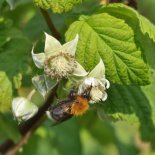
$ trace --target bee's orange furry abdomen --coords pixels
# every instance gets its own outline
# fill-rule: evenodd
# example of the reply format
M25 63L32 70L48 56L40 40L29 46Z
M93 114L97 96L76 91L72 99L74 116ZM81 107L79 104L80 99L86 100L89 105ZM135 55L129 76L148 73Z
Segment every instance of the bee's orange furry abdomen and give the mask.
M72 105L71 110L71 114L76 115L74 116L78 116L83 114L88 110L89 106L88 100L85 98L78 96L77 97L73 104Z

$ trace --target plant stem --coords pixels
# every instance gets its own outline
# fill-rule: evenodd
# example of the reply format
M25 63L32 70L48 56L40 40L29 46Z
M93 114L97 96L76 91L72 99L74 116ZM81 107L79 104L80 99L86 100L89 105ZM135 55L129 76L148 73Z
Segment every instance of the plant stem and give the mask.
M18 151L22 145L26 144L29 138L32 133L32 130L29 130L23 137L18 144L14 147L13 146L13 150L12 148L8 153L7 151L6 155L15 155Z
M61 39L61 35L60 34L55 27L47 11L42 9L40 9L41 12L47 24L47 25L55 38L57 38L59 41Z
M48 97L44 104L39 110L37 114L32 118L26 122L21 126L19 128L20 132L23 136L23 137L18 144L14 144L13 141L9 140L8 140L3 144L0 146L0 152L3 153L4 153L10 149L12 146L12 149L8 152L5 154L8 155L15 155L16 153L20 148L21 147L26 143L30 136L35 130L35 129L39 127L40 123L41 124L45 114L46 109L47 110L54 100L56 92L58 85L53 89L53 90L51 94Z

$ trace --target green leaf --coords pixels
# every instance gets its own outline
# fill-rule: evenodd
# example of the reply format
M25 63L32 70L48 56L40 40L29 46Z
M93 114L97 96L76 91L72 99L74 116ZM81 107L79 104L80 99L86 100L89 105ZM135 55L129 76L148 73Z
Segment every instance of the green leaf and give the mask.
M80 19L72 24L71 25L66 34L66 41L70 40L78 33L80 38L78 44L76 56L78 61L84 66L86 70L92 70L99 61L100 56L105 64L107 78L111 81L115 83L124 84L132 84L145 85L149 83L148 74L148 66L144 62L140 48L136 43L134 31L132 29L129 25L127 25L123 19L119 19L110 15L106 13L95 14L97 15L87 16L81 16Z
M100 106L98 105L99 112L99 116L103 118L105 118L108 116L114 119L115 120L120 120L125 121L135 126L139 126L141 131L142 138L145 140L151 140L154 145L155 145L155 132L154 134L155 126L153 120L154 118L152 114L152 110L149 102L145 95L139 87L133 86L126 86L116 85L112 85L108 92L108 100ZM147 121L147 125L146 123Z
M15 86L14 88L17 87L17 82L18 80L18 85L21 85L19 81L22 79L20 77L23 76L23 78L22 82L29 81L30 81L30 77L28 77L32 72L30 64L30 53L32 46L29 40L23 36L23 34L17 29L12 27L12 21L7 19L6 19L2 18L4 19L0 22L0 42L1 40L0 47L0 70L5 71L11 81L14 82ZM17 79L19 74L22 74L20 75L19 79Z
M107 12L114 15L115 16L117 16L121 14L122 15L125 17L126 16L127 18L134 19L132 22L134 23L135 21L138 22L138 23L143 34L147 33L151 39L155 42L155 26L147 19L143 16L139 14L136 10L132 9L132 8L122 4L110 4L112 5L103 6L101 10L98 12ZM115 15L113 14L116 13ZM121 18L120 15L119 17ZM135 24L137 24L136 22Z
M154 96L155 92L155 82L154 75L155 71L154 70L152 77L152 81L150 85L146 86L144 86L141 88L146 97L150 104L152 112L152 119L155 125L155 94Z
M155 62L153 58L154 56L155 58L155 51L154 53L155 47L155 43L154 45L155 39L155 26L148 20L144 17L140 15L137 11L125 5L121 4L109 4L111 5L103 6L103 7L99 9L98 13L107 13L118 18L125 20L126 23L133 29L135 36L136 42L138 43L141 48L142 54L145 55L148 62L151 67L155 68Z
M27 39L23 38L15 38L17 39L13 39L9 42L3 46L3 48L0 52L0 70L2 70L6 72L9 76L11 79L15 76L20 73L23 74L27 74L30 70L29 62L29 58L30 54L29 53L31 49L31 45Z
M0 17L0 47L4 45L6 43L10 41L13 37L17 37L21 36L21 33L16 29L15 28L11 28L12 22L11 20L7 19L3 18L5 17Z
M6 0L7 2L10 6L10 8L11 10L15 8L14 7L16 2L16 0Z
M0 70L0 112L5 112L10 110L11 108L12 92L12 85L10 81L6 75L5 72L1 72Z
M5 140L7 139L11 139L16 143L20 140L21 136L19 132L17 124L15 124L15 121L11 118L13 118L12 116L4 115L0 113L0 132L1 130L0 135L0 137Z
M48 9L51 8L54 13L58 13L67 12L71 10L74 6L75 5L82 2L82 0L51 0L53 1L45 0L33 0L36 5L44 9Z
M30 20L29 21L25 26L23 30L24 35L25 35L30 39L34 41L38 40L39 37L40 39L43 34L43 29L46 33L48 30L48 29L43 17L39 15L41 14L40 13L36 13L36 15ZM24 4L22 9L24 9L25 5ZM34 30L35 28L35 32Z
M155 42L155 25L152 24L149 20L144 17L140 15L138 15L139 22L140 24L141 30L144 34L148 34L151 39Z

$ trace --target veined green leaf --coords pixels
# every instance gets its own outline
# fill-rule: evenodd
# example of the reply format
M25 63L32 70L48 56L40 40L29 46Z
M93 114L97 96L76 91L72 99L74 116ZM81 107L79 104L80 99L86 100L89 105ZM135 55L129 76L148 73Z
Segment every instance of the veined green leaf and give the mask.
M139 14L136 10L132 9L132 8L122 4L110 4L112 5L103 6L101 10L98 12L107 12L111 14L112 14L117 17L119 16L121 18L119 15L123 15L121 16L124 17L126 16L126 18L134 19L132 22L136 24L135 21L136 20L138 23L143 34L147 33L151 39L155 42L155 26L147 19L143 16Z
M88 16L83 16L77 21L72 24L66 33L66 37L67 41L72 39L78 32L79 36L79 39L76 56L77 60L84 66L86 70L92 70L93 68L98 62L101 57L105 65L107 78L111 81L115 83L124 84L132 84L145 85L149 83L148 76L148 66L144 63L139 46L136 43L134 31L132 29L129 25L127 25L123 19L119 19L110 15L106 13L101 13L96 15Z
M136 42L141 48L142 54L145 55L148 62L151 67L155 68L155 62L153 58L155 57L155 51L154 53L155 47L155 27L149 20L142 16L135 10L125 5L121 4L109 4L111 5L103 6L100 10L99 8L98 13L107 13L115 17L125 20L126 23L131 26L133 30L135 35Z
M104 103L98 107L99 111L99 116L105 118L108 116L117 120L121 120L137 126L140 127L142 138L145 140L151 140L155 145L155 135L154 130L155 132L155 126L153 120L154 118L152 112L151 106L148 99L147 99L145 95L139 87L133 86L126 86L116 85L112 85L108 92L108 100Z

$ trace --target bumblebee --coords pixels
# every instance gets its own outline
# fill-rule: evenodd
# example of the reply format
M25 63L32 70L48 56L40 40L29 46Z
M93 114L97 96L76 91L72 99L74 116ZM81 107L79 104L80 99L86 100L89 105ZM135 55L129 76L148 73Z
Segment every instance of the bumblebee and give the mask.
M54 105L53 105L48 109L47 114L55 123L60 123L69 119L73 116L78 116L83 114L88 110L89 106L89 102L90 98L89 91L87 91L80 95L77 95L75 91L71 91L69 95L68 99L60 101L60 102Z

